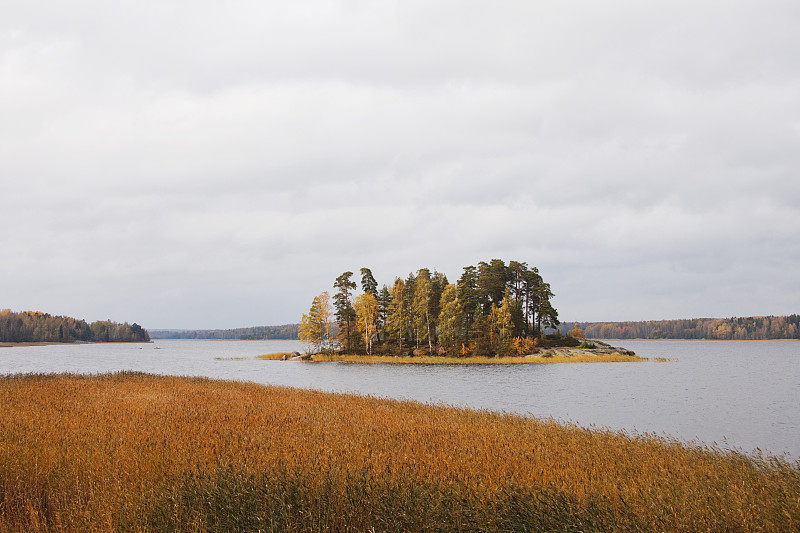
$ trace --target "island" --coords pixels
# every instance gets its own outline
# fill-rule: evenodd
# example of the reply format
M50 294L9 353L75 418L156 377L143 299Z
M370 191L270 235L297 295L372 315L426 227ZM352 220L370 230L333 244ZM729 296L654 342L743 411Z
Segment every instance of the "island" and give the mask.
M360 294L351 270L335 278L333 297L326 290L314 297L308 313L302 315L299 327L299 337L306 347L306 354L269 354L264 359L445 364L628 361L641 360L632 351L587 339L578 327L564 335L560 332L558 314L551 301L554 296L550 284L544 281L537 267L531 267L525 262L494 259L465 267L458 281L450 284L446 275L435 270L421 268L404 278L396 277L391 287L384 283L380 288L370 268L360 268Z

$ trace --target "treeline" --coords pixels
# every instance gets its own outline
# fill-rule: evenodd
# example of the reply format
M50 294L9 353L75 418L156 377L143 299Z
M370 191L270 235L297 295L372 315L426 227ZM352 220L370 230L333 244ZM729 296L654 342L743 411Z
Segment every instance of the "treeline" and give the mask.
M369 268L361 268L361 294L356 294L358 286L350 271L341 274L332 285L336 291L331 299L327 291L314 298L309 313L303 315L300 326L300 339L308 345L310 351L322 352L337 349L345 353L387 354L409 352L456 356L481 355L501 356L531 353L545 329L559 326L558 314L551 304L552 292L549 284L542 279L537 268L522 262L494 259L474 266L466 266L457 282L451 284L444 274L423 267L404 279L396 277L391 287L385 284L380 288Z
M84 320L61 316L54 316L47 313L33 311L13 312L9 309L0 310L0 342L12 343L31 342L148 342L150 338L148 332L138 324L118 323L110 321L96 321L90 324Z
M150 334L152 339L205 339L228 340L298 340L298 324L287 324L274 326L259 326L243 328L206 330L151 330Z
M715 340L765 340L800 339L800 315L794 314L787 316L738 317L728 318L708 318L650 321L612 322L578 322L577 324L587 338L606 339L682 339ZM563 335L576 324L571 322L560 325L559 330Z

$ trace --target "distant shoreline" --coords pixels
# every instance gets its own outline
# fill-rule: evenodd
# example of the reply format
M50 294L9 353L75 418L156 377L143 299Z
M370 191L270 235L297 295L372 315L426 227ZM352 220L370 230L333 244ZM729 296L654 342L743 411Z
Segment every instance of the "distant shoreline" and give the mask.
M657 342L664 341L675 341L698 342L800 342L800 339L789 338L779 339L705 339L701 338L697 339L675 338L660 338L656 339L650 338L629 338L623 339L607 338L591 338L592 341L612 341L616 342L639 341Z
M800 313L780 316L760 316L717 318L698 318L636 321L599 322L563 321L557 328L562 335L568 334L570 327L576 327L582 330L586 338L625 340L747 340L800 340Z
M60 345L68 345L91 344L85 341L65 342L34 342L20 342L16 343L8 342L0 342L0 347L26 347L37 346Z
M54 345L74 345L97 344L134 344L151 343L154 341L102 341L98 342L86 341L60 342L36 342L38 341L13 343L11 342L0 342L0 348L25 347L45 346Z

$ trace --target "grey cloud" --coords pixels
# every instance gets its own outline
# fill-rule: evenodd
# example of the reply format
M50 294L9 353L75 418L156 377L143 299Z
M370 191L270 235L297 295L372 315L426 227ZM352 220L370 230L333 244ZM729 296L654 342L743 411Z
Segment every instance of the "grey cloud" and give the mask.
M538 264L555 290L562 317L588 320L796 312L798 244L800 141L799 11L792 2L620 2L511 2L500 6L483 2L318 2L295 4L140 2L135 4L10 2L0 23L0 171L4 206L0 270L0 306L136 321L151 327L223 327L295 321L316 292L328 289L340 271L370 266L383 283L426 265L457 279L462 266L498 256Z

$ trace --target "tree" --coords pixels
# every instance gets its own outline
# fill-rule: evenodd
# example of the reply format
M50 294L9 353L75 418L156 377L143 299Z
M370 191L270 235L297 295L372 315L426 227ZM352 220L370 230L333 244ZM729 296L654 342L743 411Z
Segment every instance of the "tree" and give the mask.
M369 293L376 297L378 296L377 287L377 283L370 269L365 267L360 269L361 276L361 281L362 291L365 293Z
M501 304L507 283L509 279L507 267L503 261L499 259L492 259L488 264L485 262L479 262L478 267L477 288L479 301L483 307L485 313L489 313L492 303L499 307Z
M549 283L542 283L536 288L535 295L538 307L537 322L537 332L540 336L544 328L555 328L560 324L557 311L551 305L550 300L554 295L551 290Z
M433 342L431 331L430 301L432 290L430 272L424 268L419 270L414 283L414 288L413 303L411 311L414 335L417 349L421 341L428 341L430 353L433 353Z
M308 314L303 314L299 325L298 336L300 342L307 346L306 353L318 352L322 341L322 331L317 326L317 321L318 297L314 297L311 307Z
M469 334L471 351L473 355L488 355L492 353L490 326L488 317L484 314L482 306L478 303L473 314L474 320L469 330Z
M346 272L337 278L334 286L338 291L334 296L340 341L344 351L354 353L361 351L361 342L371 352L396 342L400 349L410 340L418 349L425 341L432 354L438 345L452 352L460 342L462 354L504 354L513 352L512 338L521 346L523 340L542 335L544 330L559 327L558 314L551 302L554 295L535 267L529 267L526 262L494 260L464 267L457 284L451 286L444 274L424 268L408 275L407 279L397 278L391 289L384 285L380 290L370 269L361 267L361 287L377 301L378 315L373 336L364 336L363 326L358 324L359 315L353 307L355 284L351 272ZM787 334L800 335L800 326L774 322L764 328L779 328ZM744 325L735 323L729 336L737 338L748 334Z
M526 303L527 293L527 282L529 271L527 263L515 261L510 261L508 265L508 271L509 285L511 289L515 304L512 310L515 333L515 335L524 336L528 335L531 329L528 319L528 312Z
M414 294L415 284L416 278L412 271L408 276L405 281L405 300L406 309L412 314ZM413 326L410 318L409 327L409 332L411 332L411 339L413 339Z
M337 277L333 285L338 291L334 296L337 322L339 327L339 333L340 343L346 353L352 352L354 344L354 337L358 338L355 326L356 314L351 302L352 298L352 293L357 287L355 283L350 279L353 274L350 270Z
M441 297L445 287L449 284L446 275L435 270L431 276L429 303L430 331L431 339L434 344L438 344L438 320L441 309L440 304Z
M366 292L355 299L355 309L357 317L358 328L364 338L364 343L368 354L372 355L372 342L377 330L379 313L377 300L372 293Z
M88 324L83 320L62 316L53 316L49 314L36 311L27 311L13 314L9 309L5 309L0 312L0 342L73 342L77 341L114 342L146 342L150 340L148 332L138 324L118 323L110 321L98 321Z
M463 272L457 283L457 297L461 304L465 314L465 327L469 330L473 323L475 316L475 309L478 304L477 285L477 270L475 266L467 266L463 268Z
M581 339L585 339L585 337L584 333L579 327L578 322L574 322L574 328L570 331L569 331L568 335L574 338Z
M529 270L526 262L510 261L507 268L509 284L512 290L512 295L517 301L521 301L524 296L524 285L525 275Z
M499 308L493 303L489 318L490 328L490 343L493 353L499 356L505 356L510 354L513 337L513 313L514 303L510 288L506 288L502 304Z
M396 278L394 285L391 291L391 301L386 322L386 330L388 335L398 341L399 347L402 351L403 344L403 340L410 328L411 317L407 303L407 287L405 282L400 278Z
M392 299L390 291L386 284L384 284L379 292L377 297L379 313L379 323L377 336L379 341L386 341L386 334L387 320Z
M536 328L539 308L540 297L539 292L543 281L537 268L533 267L523 273L523 285L524 307L526 335L533 333L537 336L541 334L540 328Z
M457 349L464 341L464 312L458 299L456 286L452 284L447 284L443 290L440 302L440 306L441 310L438 318L439 332L438 336L439 344L451 354L457 353Z
M330 348L332 324L331 321L331 311L328 292L323 292L313 299L311 307L308 314L303 314L299 328L298 335L301 342L313 348L315 353L320 353Z

